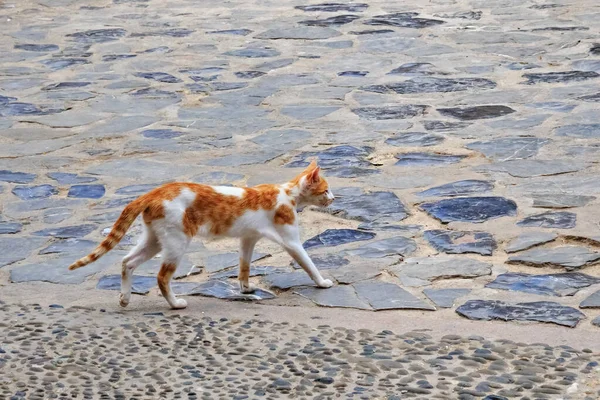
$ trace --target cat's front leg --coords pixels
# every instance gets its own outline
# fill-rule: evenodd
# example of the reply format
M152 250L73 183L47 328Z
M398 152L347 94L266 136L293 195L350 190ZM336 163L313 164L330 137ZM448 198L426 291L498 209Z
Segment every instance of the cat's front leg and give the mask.
M246 294L254 293L255 289L249 282L250 267L253 251L255 246L258 241L258 237L242 237L240 244L240 249L239 272L238 277L240 288L241 293Z
M333 282L328 279L324 279L319 271L310 258L310 257L299 241L295 241L284 246L286 250L290 255L308 274L318 287L323 288L328 288L333 286Z

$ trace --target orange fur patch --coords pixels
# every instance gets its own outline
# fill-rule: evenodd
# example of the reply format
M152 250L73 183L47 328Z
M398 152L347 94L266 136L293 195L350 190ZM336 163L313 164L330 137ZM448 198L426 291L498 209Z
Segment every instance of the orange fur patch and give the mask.
M316 195L321 195L327 191L329 187L328 183L325 179L321 178L319 182L314 186L311 189L311 194Z
M157 282L160 290L164 297L167 297L169 292L169 283L172 276L175 272L177 267L174 263L163 263L157 277Z
M274 216L274 220L275 224L285 225L286 224L290 224L290 225L294 223L295 217L294 210L290 206L281 204L277 209Z

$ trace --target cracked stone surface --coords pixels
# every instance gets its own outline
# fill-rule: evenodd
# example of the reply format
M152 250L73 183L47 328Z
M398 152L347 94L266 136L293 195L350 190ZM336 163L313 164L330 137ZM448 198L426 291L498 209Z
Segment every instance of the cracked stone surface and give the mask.
M507 262L514 264L522 264L537 267L542 267L546 266L555 267L563 267L568 270L574 270L582 268L588 265L597 263L600 259L600 253L595 252L585 247L577 246L562 246L553 248L538 248L529 250L508 258Z
M486 285L485 287L501 289L512 291L519 291L536 294L558 296L572 296L582 288L599 283L600 279L581 273L569 273L534 275L519 273L508 273L499 275L494 281Z
M429 282L440 279L459 278L465 279L470 278L489 275L492 270L490 264L473 259L458 257L438 256L436 257L415 257L406 259L404 262L390 269L393 274L398 276L402 283L407 286L423 286L429 284Z

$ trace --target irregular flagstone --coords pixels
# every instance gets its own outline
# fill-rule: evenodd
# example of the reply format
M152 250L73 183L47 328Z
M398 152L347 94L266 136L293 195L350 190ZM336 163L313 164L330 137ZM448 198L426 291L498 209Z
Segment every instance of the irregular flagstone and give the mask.
M77 41L85 43L101 43L118 40L119 38L123 37L127 34L126 30L119 28L111 28L107 29L101 29L89 30L65 35Z
M265 266L251 266L250 268L249 277L270 275L270 274L290 272L287 269L279 267ZM232 269L216 273L210 275L209 279L216 279L220 280L228 278L237 278L239 273L239 268L232 268Z
M352 109L352 111L362 119L371 120L382 120L401 119L405 119L423 115L428 108L426 105L402 105L398 106L391 106L369 107L363 107Z
M295 290L295 293L312 301L319 306L327 307L354 308L368 310L372 310L371 306L366 302L358 298L354 288L349 285L341 285L339 286L335 286L328 289L322 289L310 287L302 288Z
M593 277L582 273L576 273L571 272L566 273L534 275L523 273L507 273L499 275L493 282L488 283L485 287L513 291L518 291L542 295L563 296L572 296L581 289L600 282L600 278Z
M596 200L596 196L573 195L557 193L558 194L545 194L533 195L533 207L544 208L554 208L559 209L564 208L581 207L586 205L590 202Z
M405 309L436 310L435 308L396 285L391 283L375 281L365 281L356 283L353 285L359 298L370 305L374 310Z
M87 125L101 120L106 117L101 113L84 110L70 110L55 114L38 117L32 117L22 118L21 121L31 122L36 123L54 128L72 128Z
M328 115L340 109L340 107L334 106L325 106L297 105L292 106L286 106L281 108L280 113L287 116L297 119L302 120L312 120L320 118Z
M439 145L445 140L444 136L438 134L417 132L407 132L405 133L399 133L390 138L386 139L385 143L393 146L402 147L425 147Z
M340 255L334 254L324 254L322 255L312 255L311 259L315 265L319 270L325 270L336 269L350 264L349 260ZM301 269L300 265L294 261L292 265L295 269Z
M416 242L412 239L400 236L379 240L351 249L344 251L344 254L350 256L359 256L363 258L381 258L391 256L406 256L415 252L417 248Z
M336 12L340 11L353 12L363 12L370 6L365 3L341 3L327 2L329 3L315 4L313 5L295 6L295 8L307 12Z
M560 212L549 212L538 214L527 217L517 223L518 226L527 227L540 227L547 228L570 229L575 227L577 215L573 213L564 211Z
M423 292L437 307L444 308L452 308L457 298L463 297L467 295L471 292L471 289L432 289L428 288L423 290Z
M466 148L483 153L485 156L494 160L512 160L529 158L537 154L542 147L550 142L549 139L525 137L509 137L505 138L501 138L488 141L481 141L469 143Z
M254 58L266 58L279 56L281 53L275 49L267 48L248 48L244 49L231 50L223 54L237 57ZM255 37L267 39L267 36L273 36L270 38L274 39L278 37L277 32L273 32L273 33L264 36L258 35ZM327 28L319 28L322 29L329 29Z
M269 146L284 149L293 149L304 145L311 137L311 133L307 131L296 129L291 129L287 130L271 130L264 133L249 140L255 143L264 146Z
M555 135L563 137L570 137L586 139L593 139L600 138L600 124L574 124L572 125L567 125L559 127L554 130Z
M243 179L245 175L239 174L220 171L214 171L201 174L191 179L194 182L208 184L218 184L231 183Z
M221 299L241 301L252 301L267 300L275 298L275 294L262 289L256 289L254 293L250 294L242 294L239 290L239 286L231 284L227 282L219 281L209 281L203 283L179 282L172 284L172 288L175 294L180 295L198 295L210 297L215 297Z
M460 198L446 199L435 202L421 204L420 208L443 223L447 223L455 221L478 223L505 216L515 216L517 207L515 202L502 197L464 197Z
M350 23L355 20L361 18L356 15L338 15L333 17L322 19L310 20L306 20L298 22L300 24L310 26L326 27L333 26L337 26L344 25Z
M107 137L118 136L124 133L150 125L158 121L158 118L150 116L138 115L133 116L127 116L117 117L95 126L86 131L85 134L94 137Z
M449 254L457 254L474 253L484 255L491 255L497 246L496 242L491 234L484 232L449 231L447 230L429 230L424 232L425 239L437 250Z
M328 229L323 232L309 239L302 244L305 249L316 248L326 246L336 246L359 241L363 241L372 239L377 235L374 233L351 229Z
M156 184L143 184L131 185L120 188L116 190L115 194L122 195L141 195L146 193L150 191L155 188L159 187L161 184L154 183Z
M536 246L554 241L559 235L555 233L543 232L527 232L529 233L524 233L511 240L507 245L505 249L506 253L513 253L529 249Z
M293 287L300 286L315 286L314 282L308 275L305 271L294 271L296 272L280 273L268 275L262 280L270 287L281 290L285 290Z
M529 321L546 322L571 327L575 327L586 315L571 307L563 306L555 302L536 302L509 304L501 301L489 300L471 300L457 308L456 312L460 315L469 319L478 320L496 320L511 321L515 320L520 321Z
M468 156L464 155L456 155L433 153L416 152L414 153L400 153L395 156L398 160L394 165L399 166L427 166L444 165L457 163Z
M528 80L522 83L530 85L540 83L560 83L582 81L598 77L600 76L597 72L591 71L568 71L564 72L535 73L522 74Z
M35 211L63 207L76 208L84 206L85 202L84 200L68 199L47 198L45 199L37 199L24 202L22 201L4 204L4 214L11 218L23 218L25 213L29 217L32 211Z
M40 251L39 253L40 255L57 253L61 253L72 254L76 256L79 255L82 257L88 254L96 247L97 247L98 243L89 240L73 238L69 238L54 242Z
M416 257L407 259L401 264L391 267L390 271L400 279L403 285L410 286L424 286L435 280L457 278L473 278L483 276L490 275L492 271L491 264L463 257L436 256L438 257Z
M22 228L22 224L17 222L0 222L0 234L15 234L21 232Z
M68 197L98 199L104 196L105 192L105 188L104 185L74 185L69 188Z
M389 257L391 258L379 259L376 265L359 263L358 265L353 264L349 267L329 270L328 272L339 284L351 284L358 282L372 279L380 275L385 267L397 261L395 257Z
M15 172L8 170L0 170L0 181L14 183L18 183L23 184L30 183L36 178L35 174L20 172Z
M149 293L150 289L154 288L157 284L157 278L145 276L133 275L132 280L132 286L131 293L137 294L144 295ZM121 291L121 275L106 275L101 277L96 286L96 289L107 290L112 290Z
M47 174L48 177L54 180L56 180L59 184L64 185L71 184L88 183L93 182L98 180L94 177L81 176L77 176L79 175L72 173L56 172L52 172Z
M410 76L431 75L441 73L433 64L429 63L405 63L389 72L388 75L393 75L397 74L401 75ZM435 77L436 81L441 78L436 78Z
M204 257L202 265L208 273L213 273L218 272L224 270L228 268L235 267L239 265L239 252L232 252L230 253L225 253L209 255ZM271 256L268 254L258 252L254 252L251 259L251 263L256 261Z
M33 235L38 236L50 236L63 239L74 238L79 238L87 235L97 229L97 226L93 224L83 224L81 225L69 226L52 228L48 228L34 232L33 231Z
M329 27L317 27L302 27L278 28L270 29L255 36L258 39L270 39L274 40L279 39L316 40L333 38L341 35L341 33ZM237 54L229 54L233 56Z
M202 272L202 267L198 265L190 260L190 254L185 254L180 261L174 274L172 279L179 279L198 274ZM146 276L152 276L156 277L158 275L162 265L162 258L158 257L159 258L154 258L143 264L136 269L136 273ZM125 240L120 243L122 245Z
M399 225L387 223L371 222L366 223L361 223L358 227L358 229L370 231L379 231L402 232L411 235L412 238L422 230L422 225Z
M563 267L569 271L579 269L583 267L597 263L600 259L600 253L594 252L585 247L577 246L563 246L552 248L537 248L526 251L514 256L508 257L507 264L522 264L535 267Z
M445 23L445 21L433 19L422 18L416 17L420 14L413 12L401 12L399 13L395 13L376 16L364 22L367 25L386 25L405 28L418 28L416 29L431 27Z
M507 106L501 105L485 105L483 106L446 108L438 108L437 110L440 114L467 121L472 120L496 118L513 113L515 110Z
M318 163L321 168L326 171L327 176L332 176L350 178L379 172L377 170L367 169L373 165L365 158L374 150L370 147L357 147L346 145L332 147L318 152L303 152L292 159L285 167L305 167L309 165L311 159L318 158Z
M521 159L517 160L510 160L483 166L476 170L504 172L516 177L528 177L554 175L575 172L585 168L585 163L575 161L545 160L528 160Z
M468 195L486 192L493 190L494 186L492 182L480 180L462 180L431 188L418 193L417 196L422 197L445 197L466 196Z
M434 93L438 92L443 93L464 91L474 89L492 89L496 87L496 83L490 80L482 78L447 78L425 77L416 77L402 82L379 85L372 85L361 88L362 90L379 93L395 93L402 94L425 93ZM394 70L390 73L397 73L396 70ZM464 117L460 119L470 119Z
M581 308L600 308L600 291L596 291L581 302L579 306Z
M326 210L319 209L319 211L330 213L343 218L356 220L364 222L398 222L408 217L408 211L397 196L391 192L382 192L384 191L366 193L358 188L341 188L334 191L339 196Z
M36 249L42 246L47 242L47 238L25 237L0 237L0 268L25 259Z
M45 185L31 186L17 186L13 188L12 193L21 199L26 200L46 198L56 194L58 194L58 189L52 185L44 184Z
M434 120L434 121L429 120L427 121L423 121L423 125L426 130L446 132L449 132L465 128L471 125L471 123L465 122L438 121Z
M73 211L67 208L63 208L59 207L59 208L48 209L43 212L43 222L49 224L55 224L63 221L71 217L73 215Z
M184 175L188 174L197 169L187 165L178 165L171 163L165 163L152 161L141 159L114 159L88 169L86 173L94 175L129 178L129 179L152 180L150 181L176 179Z

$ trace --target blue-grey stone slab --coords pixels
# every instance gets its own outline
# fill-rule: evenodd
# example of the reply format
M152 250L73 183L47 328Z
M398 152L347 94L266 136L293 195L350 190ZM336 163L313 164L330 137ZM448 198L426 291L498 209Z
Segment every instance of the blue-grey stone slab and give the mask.
M370 6L365 3L341 3L327 2L329 3L315 4L311 5L295 6L295 8L307 12L337 12L341 11L352 12L363 12Z
M309 239L303 243L303 247L306 249L322 247L336 246L359 241L363 241L373 239L376 235L375 233L362 231L351 229L328 229L323 232Z
M421 231L422 227L421 225L399 225L391 223L372 222L362 223L357 227L361 230L372 231L377 231L402 232L411 236L412 237Z
M444 308L452 308L456 300L461 297L468 295L471 291L471 289L434 289L428 288L423 290L423 292L437 307Z
M42 246L47 240L46 238L26 237L2 237L0 240L0 267L2 267L25 259L36 249Z
M119 136L124 133L150 125L158 121L158 118L153 116L137 115L131 116L120 116L101 123L89 129L84 134L89 135L96 137L104 137Z
M56 71L75 66L79 65L90 64L90 61L84 58L52 58L50 59L43 60L39 62L44 65L53 71Z
M518 226L527 227L541 227L546 228L569 229L575 228L577 216L573 213L564 211L558 212L549 212L533 215L525 218L517 223Z
M0 234L14 234L19 233L22 229L22 224L17 222L0 222Z
M68 192L68 197L81 198L98 199L104 196L105 192L105 189L104 185L96 184L91 185L75 185L71 186Z
M499 275L493 282L488 283L485 287L490 288L524 292L542 295L561 296L571 296L578 292L582 288L595 284L600 283L600 279L586 274L573 272L564 273L535 275L523 273L507 273Z
M147 138L158 139L169 139L176 138L184 134L182 132L171 129L149 129L141 132L142 136Z
M207 172L194 177L191 179L193 182L216 185L221 184L229 184L233 182L238 181L244 178L244 175L240 174L220 171L215 171L211 172Z
M390 222L398 222L408 217L409 211L394 193L381 191L364 193L360 188L341 188L333 190L336 196L336 200L326 209L317 209L347 219L357 220L363 222L373 222L375 221L383 223Z
M283 130L270 130L249 140L259 145L287 149L291 149L305 145L307 141L311 138L310 132L297 129L287 129Z
M375 281L366 281L362 282L358 282L353 285L359 298L370 305L375 310L404 309L435 310L435 308L396 285L391 283Z
M110 28L106 29L97 29L78 32L71 34L65 36L72 38L76 41L84 43L103 43L117 40L127 34L126 30L119 28Z
M165 83L178 83L183 81L170 74L162 72L140 72L134 74L134 76L147 79L154 80Z
M361 107L353 109L351 110L362 119L371 120L382 120L405 119L412 118L416 116L422 116L429 107L426 105L412 105L407 105L391 106Z
M469 300L464 304L457 308L456 312L460 315L473 320L534 321L552 323L569 327L574 327L583 319L585 319L585 315L574 308L561 305L555 302L536 302L509 304L501 301L491 300Z
M417 29L431 27L445 23L445 21L441 20L432 19L417 17L419 14L415 12L398 12L400 13L385 14L376 16L364 22L367 25L383 25L407 28L415 28Z
M283 115L291 117L296 119L303 120L311 120L320 118L330 114L340 109L342 107L334 106L329 106L293 105L291 106L286 106L282 107L280 111Z
M380 93L412 94L417 93L443 93L464 91L474 89L492 89L496 87L496 83L490 80L482 78L445 78L425 77L416 77L402 82L367 86L362 88L362 90ZM477 119L482 118L465 118L464 116L460 119ZM397 73L394 69L391 73ZM488 109L487 113L491 112Z
M343 254L351 256L359 256L363 258L381 258L391 256L407 256L415 252L417 248L416 242L412 239L401 236L396 236L394 237L388 238L371 242L349 250L344 251Z
M581 207L586 205L590 202L596 200L596 196L573 195L557 193L555 194L546 194L532 195L533 203L533 207L542 208L552 208L559 209L564 208Z
M155 31L140 32L132 33L130 37L166 37L178 38L187 37L195 31L185 28L170 28L172 29L167 29Z
M61 82L45 86L45 87L41 88L41 90L46 91L61 90L66 89L78 88L87 86L91 84L91 82L65 81L67 82Z
M422 197L445 197L468 196L468 195L486 192L493 190L494 186L492 182L480 180L462 180L431 188L418 193L417 196Z
M93 208L96 209L102 209L121 208L125 206L137 198L135 197L127 197L125 198L120 198L107 200L103 202L94 204Z
M352 22L360 18L359 16L350 14L348 15L338 15L331 17L322 19L310 20L299 21L298 23L303 25L312 26L326 27L333 26L339 26L347 24Z
M348 32L348 34L355 35L371 35L380 34L395 33L395 31L391 29L367 29L369 30L356 31L352 31Z
M26 213L28 218L32 211L42 210L63 207L68 207L74 209L84 206L85 202L84 200L70 199L62 199L51 197L52 198L29 200L31 201L21 201L4 204L4 213L12 218L23 218Z
M490 256L496 248L497 244L492 235L486 232L472 231L474 232L466 231L432 230L424 231L424 238L437 250L449 254L458 254L473 253Z
M567 125L556 128L554 132L557 136L566 137L570 137L586 139L595 139L600 138L600 124L574 124L572 125Z
M600 253L594 252L585 247L577 246L563 246L551 248L536 248L522 252L514 256L508 257L507 264L522 264L535 267L563 267L568 270L575 270L589 265L596 264L600 259Z
M484 105L482 106L464 107L442 108L438 108L437 110L440 114L467 121L472 120L498 118L512 113L516 111L508 106L500 105Z
M572 160L568 161L556 160L532 160L521 159L517 160L511 160L499 162L477 168L476 170L502 172L507 173L513 176L522 178L527 177L555 175L579 171L585 167L584 163Z
M347 77L347 76L352 77L363 77L367 75L368 73L368 71L342 71L337 74L338 76L342 76Z
M233 56L237 57L254 58L262 58L275 57L280 55L280 52L274 49L270 48L247 48L245 49L232 50L225 53L225 55ZM276 35L270 35L270 34L266 36L278 36ZM327 29L326 27L321 29Z
M81 225L69 226L52 228L48 228L34 232L33 235L38 236L50 236L63 239L72 238L79 238L87 235L97 229L97 225L93 224L83 224Z
M84 91L61 91L57 92L52 92L48 93L46 97L50 99L60 100L75 101L82 101L90 99L96 97L96 94Z
M102 61L109 62L128 59L133 58L138 56L135 54L107 54L102 56Z
M600 291L596 291L581 302L579 306L581 308L600 308Z
M445 140L444 136L437 134L433 133L413 132L407 132L403 133L399 133L390 138L386 139L385 143L393 146L402 147L425 147L439 145Z
M73 254L75 257L78 256L82 257L90 253L93 249L97 247L98 243L91 241L83 239L69 238L71 239L65 239L53 242L48 246L38 253L42 255L47 254L60 253Z
M227 282L214 280L198 284L199 283L185 282L177 282L172 284L172 288L175 294L182 295L198 295L210 297L215 297L220 299L246 301L252 301L267 300L276 298L275 294L262 289L256 289L254 293L248 294L244 294L240 293L239 286Z
M280 39L303 40L317 40L333 38L341 35L341 33L334 29L327 27L313 27L305 26L303 27L298 27L276 28L270 29L255 36L258 39L265 39L276 40ZM271 57L281 55L278 51L271 49L246 49L227 52L226 55L230 55L248 57ZM256 52L256 50L261 50L260 52Z
M561 102L539 102L537 103L526 104L527 107L529 107L558 112L567 113L573 110L578 105Z
M73 173L56 172L52 172L47 174L48 177L52 179L57 181L59 184L64 185L73 184L88 183L93 182L98 180L94 177L84 176L79 176Z
M131 292L135 294L144 295L149 293L150 289L154 288L157 284L157 278L155 277L133 275L132 280L132 285ZM106 275L101 277L96 286L96 289L107 290L112 290L121 291L121 275Z
M239 266L239 252L232 252L230 253L215 254L203 257L203 266L208 273L213 273L221 271L229 268ZM254 252L251 261L252 262L271 256L268 254Z
M443 223L448 223L453 221L479 223L489 220L505 216L515 216L517 208L516 203L503 197L489 196L491 197L466 197L440 200L440 201L428 203L424 203L419 206L429 214Z
M50 52L55 51L59 49L59 46L58 46L54 44L16 44L15 43L14 48L19 50L35 52Z
M267 266L251 266L249 274L250 277L259 276L263 276L272 274L277 273L287 272L286 268ZM232 268L232 269L216 273L210 275L209 279L216 279L237 278L239 273L239 268Z
M368 303L358 298L354 288L349 285L340 285L329 288L325 290L312 287L301 288L294 290L295 293L312 301L319 306L328 307L351 308L370 310L372 309Z
M308 166L312 158L317 157L319 165L323 170L327 171L327 176L332 176L349 178L372 174L379 171L367 168L373 165L365 158L371 153L373 149L369 147L357 147L346 145L342 145L329 148L322 151L314 152L303 152L292 159L285 167L304 167Z
M314 282L305 271L297 271L285 273L280 273L267 275L263 280L269 287L281 290L285 290L293 287L300 286L313 286L316 284Z
M456 155L433 153L415 152L413 153L400 153L395 156L398 160L394 165L399 166L429 166L444 165L458 163L467 156L465 155Z
M234 73L238 78L243 79L254 79L262 76L266 74L265 72L259 71L255 71L249 70L251 71L239 71Z
M554 241L559 235L555 233L543 232L527 232L529 233L524 233L511 240L507 245L505 249L506 253L513 253L529 249L536 246Z
M37 106L29 103L13 102L8 103L0 104L0 117L19 116L26 116L45 115L49 113L42 110Z
M120 188L114 194L123 195L140 195L144 194L157 187L161 184L137 184L135 185L131 185Z
M315 265L319 270L327 270L336 269L347 265L351 262L341 255L333 254L324 254L322 255L312 255L311 259ZM301 269L300 265L294 261L292 265L295 269Z
M56 194L58 194L58 189L54 186L46 184L41 185L33 186L17 186L13 188L12 193L18 197L23 200L28 200L46 198Z
M405 63L394 69L389 72L388 75L420 76L425 75L431 75L435 74L440 73L433 64L426 62L413 62L409 63ZM436 78L436 80L428 82L435 82L440 78ZM414 84L414 82L408 84L410 85Z
M458 122L435 120L426 120L428 121L423 121L423 125L425 129L429 131L450 132L462 129L467 127L471 125L471 123L465 122Z
M596 78L600 76L597 72L591 71L567 71L563 72L535 73L522 74L528 80L522 83L530 85L540 83L559 83L583 81L589 79Z
M0 181L23 184L30 183L36 178L35 174L19 172L15 172L8 170L0 170Z
M480 141L467 144L466 148L483 153L487 157L496 160L512 160L529 158L537 154L542 147L550 142L549 139L529 137L508 137L504 138L493 139L488 141Z
M434 256L430 257L415 257L406 259L402 264L396 265L388 269L399 278L403 285L414 287L429 285L434 280L458 278L464 279L490 275L492 271L492 266L487 263L465 257L449 256Z
M219 30L207 32L205 33L210 34L218 34L233 35L246 36L254 31L247 29L229 29L227 30Z
M192 168L185 166L172 163L157 162L143 159L128 159L123 158L110 160L102 164L89 168L86 172L93 175L103 175L115 177L124 177L122 178L156 181L175 179L191 172Z

